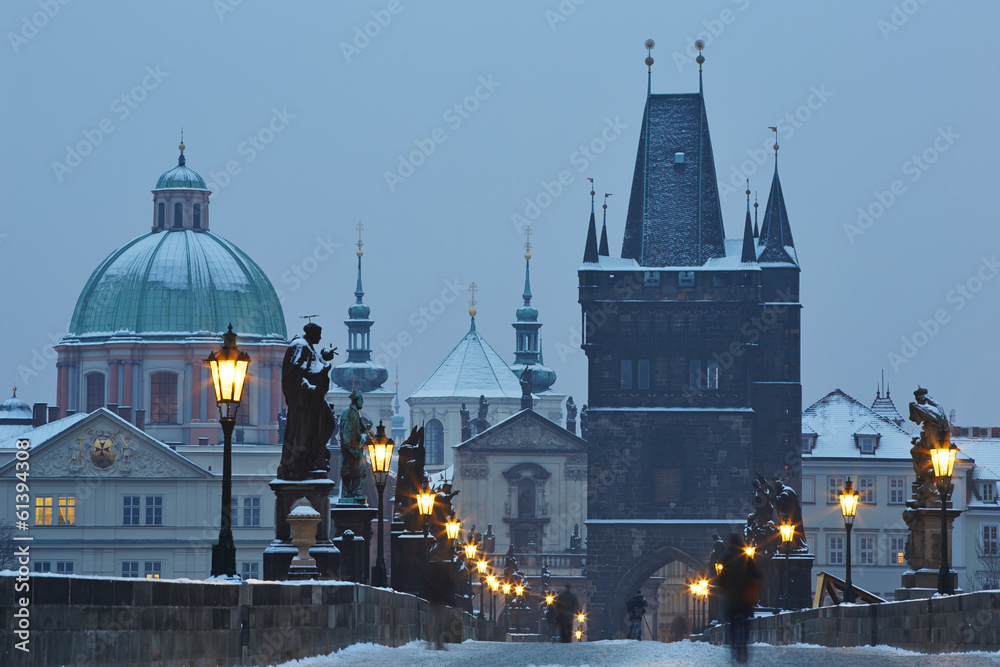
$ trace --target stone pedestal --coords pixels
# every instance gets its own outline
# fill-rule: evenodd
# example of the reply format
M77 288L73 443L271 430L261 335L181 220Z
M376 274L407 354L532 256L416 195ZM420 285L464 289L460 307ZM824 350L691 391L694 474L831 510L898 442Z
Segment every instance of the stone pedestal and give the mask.
M812 608L813 604L812 593L812 568L815 557L812 553L793 553L787 556L779 553L772 558L769 564L769 572L771 581L770 602L773 607L795 610Z
M342 571L342 579L368 584L370 579L371 565L370 547L373 534L372 523L377 517L377 509L353 504L342 504L338 503L332 505L330 509L330 515L333 526L335 542L339 547L343 542L342 537L345 531L351 531L354 538L348 546L352 549L350 574L347 569ZM345 553L344 558L349 558Z
M329 520L330 512L329 496L335 485L333 481L326 479L295 481L275 479L269 485L276 496L275 515L275 539L265 550L263 558L263 579L268 580L287 580L292 559L299 551L291 542L291 533L288 517L296 500L305 496L313 508L319 512L322 518L317 527L316 542L309 550L309 554L314 560L321 579L338 579L340 569L340 552L331 540Z
M425 539L422 533L394 530L391 535L390 543L391 561L391 586L394 590L418 595L422 594L423 577L428 557L428 550L433 541L431 537Z
M937 591L939 573L941 562L941 509L931 507L906 511L910 532L908 540L907 561L909 568L901 577L902 588L895 590L895 600L927 598L933 596ZM953 563L955 554L953 534L954 521L961 512L954 509L946 509L949 563ZM955 593L963 592L958 588L958 576L955 570L951 568L950 572Z

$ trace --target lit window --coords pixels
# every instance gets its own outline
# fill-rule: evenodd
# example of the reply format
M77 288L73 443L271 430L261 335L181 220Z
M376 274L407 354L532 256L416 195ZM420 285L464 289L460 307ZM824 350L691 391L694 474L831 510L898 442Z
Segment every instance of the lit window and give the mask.
M623 390L632 390L632 360L622 360L620 363L620 388Z
M53 497L36 497L35 502L35 525L52 525L53 521Z
M844 564L844 537L840 536L830 536L828 541L829 549L829 564L836 565L840 565Z
M145 561L143 571L145 579L157 579L161 578L162 563L159 561Z
M258 495L257 497L245 497L243 500L243 526L261 526L261 499Z
M242 562L240 565L240 569L241 575L244 580L253 579L260 579L260 564L257 562Z
M158 372L152 374L150 380L151 395L150 410L150 424L177 423L177 374L168 372Z
M839 504L839 495L844 487L844 477L829 476L828 479L828 503L835 503Z
M140 525L140 496L123 496L123 525L127 526L134 525Z
M996 481L988 481L982 483L982 500L985 502L996 502L997 498L996 487Z
M706 375L707 377L706 388L712 390L717 390L719 387L719 363L716 361L707 361L707 371Z
M105 379L103 374L98 372L94 372L86 375L86 410L88 413L98 409L105 405Z
M123 561L121 564L121 576L127 578L139 578L139 561Z
M889 565L901 565L905 564L905 546L906 536L890 536L889 539L890 548L889 553Z
M905 501L905 478L901 477L889 477L889 504L903 504Z
M163 525L162 517L163 507L163 496L145 496L145 525L153 525L158 526Z
M875 565L875 536L858 536L859 551L858 564L863 565Z
M859 502L866 504L875 504L876 500L875 491L875 477L866 476L868 477L859 477L857 487L859 495Z
M58 496L58 525L75 525L75 496Z

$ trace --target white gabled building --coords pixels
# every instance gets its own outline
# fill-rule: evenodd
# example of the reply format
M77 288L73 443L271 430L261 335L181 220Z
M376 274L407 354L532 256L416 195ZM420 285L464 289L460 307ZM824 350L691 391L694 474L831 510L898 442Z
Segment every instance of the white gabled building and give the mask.
M970 429L959 428L953 430L953 443L966 456L974 460L975 465L969 473L966 512L960 518L965 527L965 542L953 542L956 550L963 549L968 569L968 575L965 590L1000 590L1000 506L998 502L998 486L1000 477L1000 429L994 428L989 430L980 428ZM960 436L956 434L972 430L976 435Z
M902 518L915 476L910 452L912 434L903 427L908 424L895 408L887 392L879 391L872 407L868 407L837 388L806 409L802 416L802 500L807 539L816 558L812 574L826 571L840 578L845 577L846 533L837 496L849 476L861 497L852 534L852 580L855 585L887 599L894 599L894 590L901 586L901 575L908 569L904 555L908 529ZM966 548L967 533L964 513L954 524L952 567L958 572L960 588L969 589L966 573L969 561ZM967 510L966 480L972 473L973 461L963 452L955 463L953 502L956 509Z
M25 431L0 442L0 506L12 508L21 503L17 495L17 483L26 483L30 490L27 530L16 534L30 535L31 568L35 571L107 576L204 579L210 575L211 547L217 541L221 521L222 445L168 446L103 407L89 413L78 413ZM237 552L237 571L246 578L260 578L263 551L273 538L274 495L267 484L273 477L281 450L268 445L233 445L233 529ZM27 459L17 460L18 441L29 440Z

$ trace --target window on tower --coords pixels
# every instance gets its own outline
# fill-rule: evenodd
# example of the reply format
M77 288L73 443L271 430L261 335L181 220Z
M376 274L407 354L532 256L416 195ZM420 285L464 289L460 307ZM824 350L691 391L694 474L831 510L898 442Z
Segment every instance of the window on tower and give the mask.
M623 390L631 390L633 385L632 372L632 360L622 360L620 366L620 388Z
M707 389L716 390L719 388L719 363L716 361L707 361L706 386Z
M183 204L179 202L174 204L173 223L173 228L183 228Z
M192 225L194 229L201 229L201 204L197 203L193 205L193 221Z
M645 359L639 359L637 365L637 389L644 390L648 390L650 387L650 361Z
M689 379L688 386L692 389L702 389L702 381L701 360L691 360L689 363Z
M169 372L160 372L151 374L150 383L150 423L157 424L177 423L178 413L177 374Z
M443 465L444 438L442 422L436 419L432 419L425 425L425 435L426 463L429 465Z
M105 404L105 378L103 374L99 372L93 372L86 375L86 411L89 413L101 407Z
M157 229L164 229L165 225L165 204L161 201L157 206L157 221L156 225Z

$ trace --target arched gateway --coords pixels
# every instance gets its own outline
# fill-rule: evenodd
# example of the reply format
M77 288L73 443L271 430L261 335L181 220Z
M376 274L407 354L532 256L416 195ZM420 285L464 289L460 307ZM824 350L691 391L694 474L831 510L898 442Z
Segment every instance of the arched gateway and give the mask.
M593 200L583 264L579 270L579 299L582 310L582 345L589 363L587 568L588 574L588 635L593 638L615 637L624 601L645 578L670 559L701 568L712 547L711 534L738 532L750 510L751 482L756 473L781 476L785 483L800 492L801 414L799 268L776 166L759 234L748 203L742 239L726 240L703 92L689 94L648 94L640 130L637 157L620 258L610 257L603 242L599 248Z

